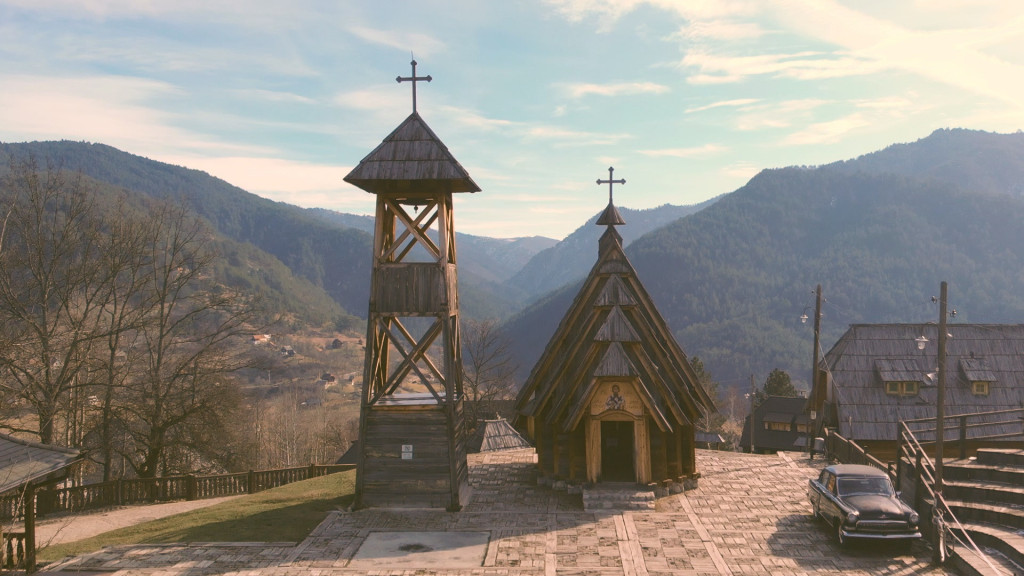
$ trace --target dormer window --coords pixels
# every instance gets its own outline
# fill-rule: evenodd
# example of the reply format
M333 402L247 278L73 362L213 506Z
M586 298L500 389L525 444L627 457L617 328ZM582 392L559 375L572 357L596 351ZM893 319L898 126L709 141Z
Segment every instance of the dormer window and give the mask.
M972 354L970 357L961 359L959 364L961 372L965 380L970 383L972 393L976 396L988 396L991 385L996 379L994 372L989 367L985 359L980 357L976 357Z
M919 392L920 383L917 381L888 381L885 383L886 387L886 393L890 395L901 396L916 396Z
M875 360L875 370L884 387L886 394L893 396L918 396L922 372L918 366L916 358L884 358Z

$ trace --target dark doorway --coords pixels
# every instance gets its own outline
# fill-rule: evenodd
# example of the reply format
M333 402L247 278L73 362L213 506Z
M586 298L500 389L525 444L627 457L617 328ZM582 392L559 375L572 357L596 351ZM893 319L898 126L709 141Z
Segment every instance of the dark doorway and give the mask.
M630 421L601 421L601 480L608 482L635 482L634 461L634 423Z

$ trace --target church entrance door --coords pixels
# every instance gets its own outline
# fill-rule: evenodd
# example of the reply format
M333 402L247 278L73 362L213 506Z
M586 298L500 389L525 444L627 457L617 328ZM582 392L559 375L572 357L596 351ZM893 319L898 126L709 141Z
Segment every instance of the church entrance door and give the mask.
M601 421L601 480L608 482L632 482L636 481L634 466L634 421Z

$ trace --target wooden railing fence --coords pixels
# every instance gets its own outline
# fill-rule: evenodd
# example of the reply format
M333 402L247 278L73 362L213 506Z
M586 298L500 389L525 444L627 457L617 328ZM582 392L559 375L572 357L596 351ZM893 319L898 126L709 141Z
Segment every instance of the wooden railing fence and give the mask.
M0 532L0 569L13 570L24 566L26 552L25 549L25 534L22 532Z
M826 446L826 453L828 457L843 463L869 465L888 472L892 474L889 464L881 461L855 442L844 438L832 429L827 429L825 440Z
M250 494L302 480L353 469L355 465L309 465L309 466L208 476L184 475L145 479L122 479L73 487L39 490L36 495L37 516L61 512L72 512L116 506L179 500L193 500L243 494ZM21 521L23 509L20 492L0 498L0 521Z

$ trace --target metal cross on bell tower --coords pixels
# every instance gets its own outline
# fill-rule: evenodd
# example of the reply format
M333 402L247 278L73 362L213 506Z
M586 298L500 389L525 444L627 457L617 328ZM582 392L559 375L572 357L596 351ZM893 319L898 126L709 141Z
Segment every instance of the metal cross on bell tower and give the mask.
M400 76L396 77L396 82L401 83L405 81L412 83L412 93L413 113L417 112L417 95L416 86L417 82L422 81L431 82L433 78L429 75L420 77L416 76L417 61L413 58L411 62L412 74L410 77L402 77Z

